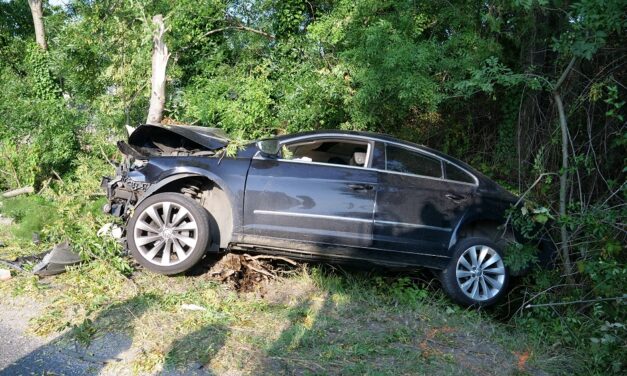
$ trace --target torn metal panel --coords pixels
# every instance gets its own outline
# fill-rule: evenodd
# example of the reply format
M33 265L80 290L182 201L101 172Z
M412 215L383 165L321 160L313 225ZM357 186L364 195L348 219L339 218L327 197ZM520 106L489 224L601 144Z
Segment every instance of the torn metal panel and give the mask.
M67 242L63 242L54 246L54 248L49 253L45 255L42 261L33 268L33 274L40 276L49 276L59 274L65 272L67 266L75 265L81 262L80 256L73 252L70 246Z
M64 242L56 245L49 251L38 254L20 257L12 261L4 260L0 260L0 264L7 266L21 272L28 272L24 266L38 262L32 269L32 273L39 276L49 276L59 274L65 272L67 266L76 265L82 261L79 255L73 252L69 243Z

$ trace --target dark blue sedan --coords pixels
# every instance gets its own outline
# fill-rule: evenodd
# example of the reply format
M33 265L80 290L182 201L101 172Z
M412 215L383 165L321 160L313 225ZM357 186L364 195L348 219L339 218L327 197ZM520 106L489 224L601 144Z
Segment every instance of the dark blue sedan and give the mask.
M506 210L518 201L516 197L466 164L434 150L384 135L362 132L320 131L286 135L249 144L239 148L226 148L230 141L220 130L201 127L144 125L133 131L128 141L117 144L126 157L115 178L105 178L103 184L110 199L104 210L127 220L126 238L129 249L140 264L156 273L175 274L189 270L208 252L242 251L284 255L298 259L353 263L364 262L384 266L408 268L420 266L438 270L445 291L457 302L467 305L490 305L503 295L508 283L509 273L503 262L505 245L514 239L512 232L501 229Z

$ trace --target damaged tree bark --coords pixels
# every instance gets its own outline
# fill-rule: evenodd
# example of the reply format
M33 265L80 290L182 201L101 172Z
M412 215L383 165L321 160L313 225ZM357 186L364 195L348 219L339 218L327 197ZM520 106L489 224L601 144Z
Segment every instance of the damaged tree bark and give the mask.
M153 36L152 69L150 105L146 122L148 124L160 124L162 120L165 103L166 86L166 69L170 54L164 40L166 29L164 23L163 16L159 14L153 17L152 22L156 27Z
M45 32L43 20L43 11L42 0L28 0L34 24L36 41L39 46L46 52L48 48L45 36Z

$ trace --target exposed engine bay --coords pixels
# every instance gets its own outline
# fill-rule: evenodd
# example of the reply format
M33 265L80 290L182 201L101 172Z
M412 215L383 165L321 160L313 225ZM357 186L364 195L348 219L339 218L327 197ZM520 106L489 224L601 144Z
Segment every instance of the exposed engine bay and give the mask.
M194 126L187 126L143 125L134 130L129 136L128 142L120 141L116 145L124 157L123 161L118 164L115 177L104 177L101 184L110 201L102 208L106 213L125 218L150 187L151 183L146 181L140 170L147 165L149 159L157 157L178 157L182 156L203 157L218 157L223 155L229 140L225 133L219 129Z

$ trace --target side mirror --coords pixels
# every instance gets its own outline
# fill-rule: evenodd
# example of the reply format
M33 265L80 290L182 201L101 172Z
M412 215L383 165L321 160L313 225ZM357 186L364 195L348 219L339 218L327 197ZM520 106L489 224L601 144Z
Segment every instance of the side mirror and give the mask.
M262 140L257 142L256 145L257 149L265 156L277 156L280 150L280 146L278 140L274 139L268 139L266 140Z

